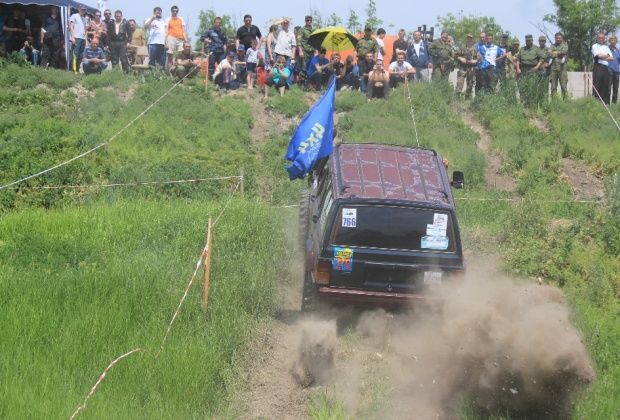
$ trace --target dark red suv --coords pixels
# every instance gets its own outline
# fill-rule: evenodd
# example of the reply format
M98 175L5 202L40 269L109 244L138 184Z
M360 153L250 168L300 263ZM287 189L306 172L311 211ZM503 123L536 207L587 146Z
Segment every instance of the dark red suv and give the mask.
M329 160L312 173L310 189L304 193L300 207L300 238L305 254L305 274L302 309L312 309L319 301L342 301L360 305L375 304L390 306L406 303L415 299L424 299L425 291L430 287L450 280L453 274L462 274L464 266L459 230L451 187L463 188L463 176L462 172L454 172L452 183L448 178L443 159L434 150L372 144L340 144Z

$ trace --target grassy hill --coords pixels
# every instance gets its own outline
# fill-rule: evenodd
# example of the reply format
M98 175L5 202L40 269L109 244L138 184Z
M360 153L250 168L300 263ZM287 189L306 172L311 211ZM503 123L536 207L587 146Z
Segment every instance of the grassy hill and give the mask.
M110 359L139 346L145 349L114 368L84 412L95 417L210 417L226 411L229 396L239 384L239 363L256 326L270 318L275 306L273 293L291 252L285 229L292 212L271 206L294 203L303 184L287 181L282 157L294 123L312 101L296 88L283 98L272 98L266 104L242 93L221 97L195 80L175 89L148 113L106 146L79 161L0 193L0 322L4 333L0 345L0 417L67 417L73 412ZM620 149L617 133L596 101L556 102L533 112L500 96L484 97L469 105L457 100L448 85L411 85L411 98L415 109L417 138L405 91L395 91L388 102L368 102L355 91L337 94L338 136L343 142L371 141L434 147L450 161L450 169L465 171L467 190L456 192L465 245L472 252L501 254L506 270L525 277L538 277L563 288L574 310L574 319L596 364L598 381L575 401L574 418L609 418L619 407L620 311L620 181L617 175ZM107 141L171 87L171 80L154 75L143 80L111 71L99 76L77 76L64 72L25 68L4 62L0 63L0 185L41 170ZM218 215L234 190L237 180L132 188L32 189L43 185L121 183L237 175L243 166L246 177L244 198L235 197L216 228L210 306L206 314L200 307L199 285L194 286L160 357L155 357L161 340L201 252L208 217ZM463 122L462 109L472 111L492 135L491 148L503 157L502 169L517 181L515 193L497 191L484 183L487 155L475 145L479 137ZM575 203L570 183L563 175L562 158L583 163L606 181L605 204ZM291 122L286 128L271 126L275 116ZM532 123L533 118L547 122L544 131ZM495 199L515 198L514 203Z

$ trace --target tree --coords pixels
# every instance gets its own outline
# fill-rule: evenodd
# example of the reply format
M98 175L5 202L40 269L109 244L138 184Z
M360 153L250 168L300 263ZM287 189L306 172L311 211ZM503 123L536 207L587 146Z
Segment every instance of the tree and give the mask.
M317 10L313 10L312 9L311 14L313 18L313 24L315 28L320 28L326 26L322 14Z
M446 16L441 16L437 17L437 24L442 30L447 32L452 35L456 43L464 44L466 40L466 34L471 33L477 41L479 33L483 31L492 34L497 41L502 34L508 34L495 20L493 17L469 15L465 16L461 10L457 16L449 12Z
M554 0L556 10L555 14L549 14L544 17L545 22L554 23L563 32L564 38L567 42L569 47L569 56L576 61L579 69L588 69L592 67L592 59L590 50L598 32L610 33L620 26L620 8L615 0Z
M342 21L340 17L335 13L332 13L326 22L327 26L340 26L342 25Z
M199 13L199 25L197 30L196 35L198 39L196 43L197 49L202 48L202 44L199 39L202 34L208 29L212 27L215 17L220 16L222 19L222 30L225 35L230 39L236 37L236 29L233 23L231 16L227 15L218 15L212 8L207 10L201 10Z
M361 32L361 23L357 14L354 9L350 9L350 14L347 23L347 28L350 32L355 34Z
M367 8L365 9L367 17L366 20L365 25L371 28L374 33L377 29L381 26L383 22L377 15L376 4L374 0L369 0L368 3Z

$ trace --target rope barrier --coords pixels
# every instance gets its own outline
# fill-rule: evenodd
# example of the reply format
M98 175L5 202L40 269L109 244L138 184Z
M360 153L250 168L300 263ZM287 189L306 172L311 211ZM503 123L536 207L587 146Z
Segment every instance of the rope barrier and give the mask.
M620 126L612 114L608 106L603 99L593 83L591 83L593 89L602 103L610 117L614 123L619 132L620 130ZM588 72L588 76L591 80L592 76L589 72Z
M104 142L74 157L49 168L27 176L4 185L0 186L0 190L2 190L21 183L33 178L35 178L67 165L90 154L103 147L108 145L137 121L147 113L157 104L162 100L197 69L195 68L177 82L161 96L156 100L137 116L107 140Z
M413 126L417 144L417 147L420 147L419 137L418 135L417 126L415 118L414 108L413 103L411 97L408 79L409 78L405 77L405 83L404 81L406 91L407 93L407 97L410 107L410 113L412 118Z
M175 184L194 183L220 180L239 179L243 178L239 175L235 176L229 176L206 178L200 178L184 180L153 181L144 182L126 183L95 184L81 185L62 185L40 186L32 186L31 189L43 189L47 190L62 189L78 189L101 188L124 187L153 186L151 185L168 185Z

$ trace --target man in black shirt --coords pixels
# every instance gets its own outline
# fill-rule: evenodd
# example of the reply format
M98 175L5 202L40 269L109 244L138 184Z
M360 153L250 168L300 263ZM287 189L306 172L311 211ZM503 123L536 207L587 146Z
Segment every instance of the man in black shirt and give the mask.
M116 10L114 13L114 20L107 23L107 36L109 44L112 65L113 67L121 63L123 71L128 72L130 68L129 66L127 52L127 45L130 41L130 30L127 21L123 18L122 11Z
M61 56L62 48L62 39L63 35L61 22L58 9L56 6L51 6L50 10L50 14L44 21L41 31L41 40L42 56L41 67L63 68Z
M246 50L250 48L252 40L257 39L259 48L262 44L262 35L259 28L252 24L252 18L249 14L244 16L244 25L240 27L237 31L236 36L236 48L238 49L240 45L244 45Z

